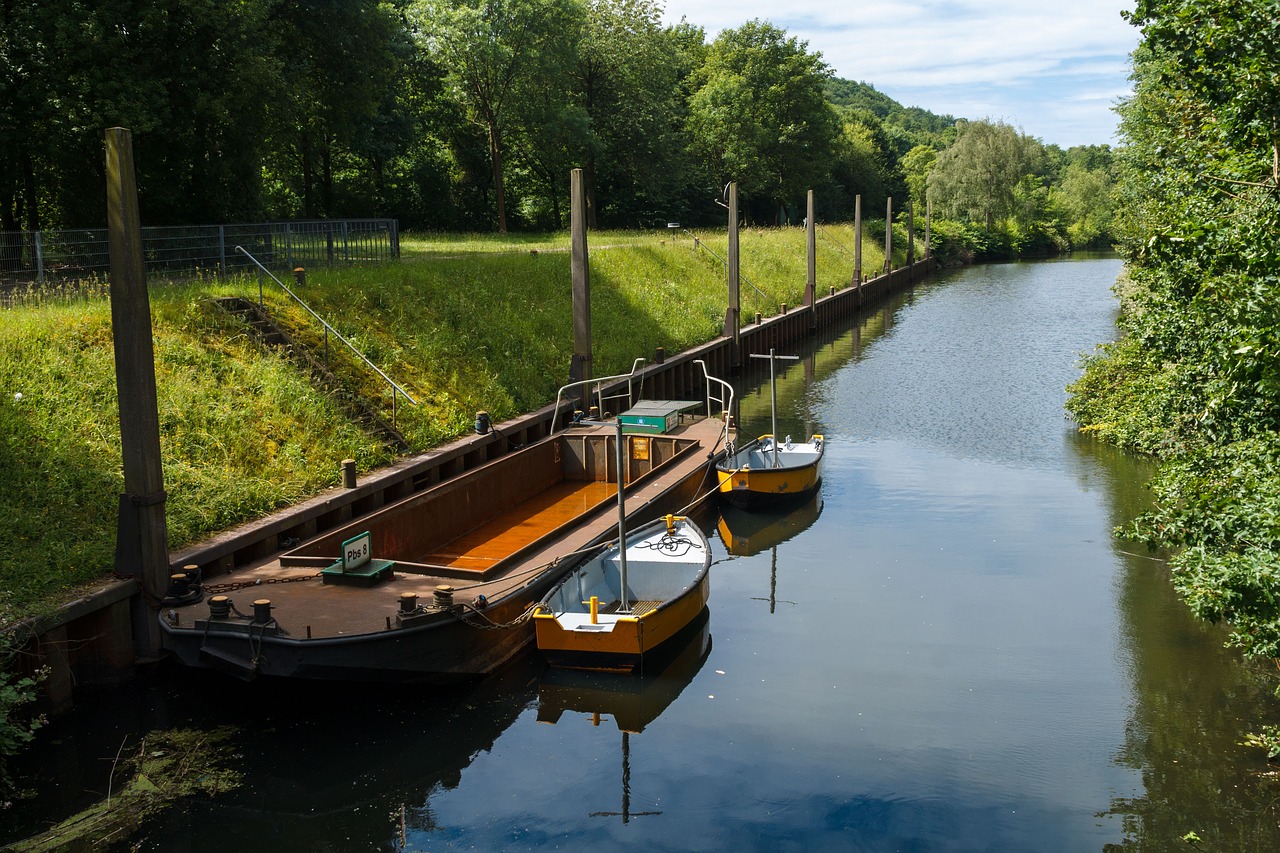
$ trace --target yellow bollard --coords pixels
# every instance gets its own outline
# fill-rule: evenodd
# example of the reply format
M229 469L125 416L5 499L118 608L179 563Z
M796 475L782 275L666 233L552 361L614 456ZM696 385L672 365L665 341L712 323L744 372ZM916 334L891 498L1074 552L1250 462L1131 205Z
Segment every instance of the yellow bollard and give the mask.
M589 601L590 605L590 616L591 624L598 624L598 608L599 600L597 596L591 596Z

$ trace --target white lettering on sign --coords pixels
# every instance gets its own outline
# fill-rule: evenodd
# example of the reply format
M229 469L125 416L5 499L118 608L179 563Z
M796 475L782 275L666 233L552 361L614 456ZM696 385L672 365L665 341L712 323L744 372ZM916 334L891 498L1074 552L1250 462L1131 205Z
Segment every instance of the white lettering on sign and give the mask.
M371 536L367 531L342 543L343 551L343 570L348 571L361 567L371 560Z

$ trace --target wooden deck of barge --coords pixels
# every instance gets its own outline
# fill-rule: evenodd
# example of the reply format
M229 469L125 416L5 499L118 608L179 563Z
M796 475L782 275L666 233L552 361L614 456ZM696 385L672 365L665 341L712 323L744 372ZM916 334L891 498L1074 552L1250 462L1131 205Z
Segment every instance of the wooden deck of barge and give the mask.
M506 556L533 543L547 531L555 529L582 515L589 509L616 495L616 484L611 482L581 481L564 481L553 486L526 502L469 531L421 557L420 562L479 572L487 571Z

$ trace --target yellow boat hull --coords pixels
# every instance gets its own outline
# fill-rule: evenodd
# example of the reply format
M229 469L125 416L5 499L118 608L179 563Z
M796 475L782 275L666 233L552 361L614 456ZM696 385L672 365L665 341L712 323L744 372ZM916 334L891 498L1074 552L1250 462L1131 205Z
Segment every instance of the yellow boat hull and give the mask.
M618 617L610 630L587 633L564 629L551 613L540 612L533 615L538 648L552 665L573 668L625 671L633 671L639 668L646 657L658 654L666 644L695 622L707 605L709 597L709 576L704 576L701 582L688 594L662 607L637 616Z
M625 562L631 573L623 572L617 543L587 558L542 599L532 618L538 648L551 665L577 668L633 671L698 620L705 609L709 596L710 547L704 534L687 519L668 516L627 535ZM619 593L625 585L626 597Z
M823 436L815 435L809 442L792 446L789 441L775 452L771 451L773 436L763 436L740 450L717 465L718 490L721 497L736 506L748 509L800 498L810 495L819 487L821 480L821 464L824 448Z

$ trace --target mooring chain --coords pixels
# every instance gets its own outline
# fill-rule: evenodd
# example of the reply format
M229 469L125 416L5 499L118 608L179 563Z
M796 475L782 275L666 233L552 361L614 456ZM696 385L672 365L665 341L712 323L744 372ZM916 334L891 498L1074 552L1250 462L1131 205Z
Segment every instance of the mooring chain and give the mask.
M527 622L540 607L540 602L533 602L518 616L509 622L504 623L494 622L479 609L469 604L462 603L459 613L461 620L469 626L483 630L504 630L516 627ZM468 612L480 617L484 622L473 622L467 618Z
M318 572L312 575L288 577L276 577L251 581L216 584L204 584L200 587L208 594L219 594L264 585L290 583L311 580L322 577L322 573Z

